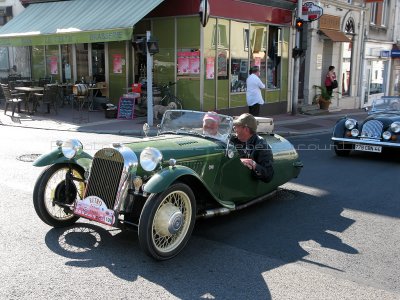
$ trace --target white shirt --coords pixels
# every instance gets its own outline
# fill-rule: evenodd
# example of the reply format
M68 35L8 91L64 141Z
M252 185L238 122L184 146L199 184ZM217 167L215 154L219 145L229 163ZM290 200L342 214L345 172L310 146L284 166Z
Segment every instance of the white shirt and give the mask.
M258 103L260 104L264 104L264 101L262 97L261 90L261 89L265 89L265 86L256 74L252 74L250 75L249 75L246 81L247 89L246 94L247 106L251 106Z

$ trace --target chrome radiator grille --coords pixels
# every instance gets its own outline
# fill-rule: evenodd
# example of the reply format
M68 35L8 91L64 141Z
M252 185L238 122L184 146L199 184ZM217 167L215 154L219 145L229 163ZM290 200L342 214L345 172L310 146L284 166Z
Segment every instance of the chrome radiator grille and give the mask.
M361 137L363 138L367 138L380 139L382 134L383 124L383 123L377 120L369 120L371 121L367 121L363 126L361 133Z
M86 190L85 197L92 196L97 196L103 200L109 209L113 209L124 165L124 160L121 154L117 150L110 148L105 148L97 152L94 157Z

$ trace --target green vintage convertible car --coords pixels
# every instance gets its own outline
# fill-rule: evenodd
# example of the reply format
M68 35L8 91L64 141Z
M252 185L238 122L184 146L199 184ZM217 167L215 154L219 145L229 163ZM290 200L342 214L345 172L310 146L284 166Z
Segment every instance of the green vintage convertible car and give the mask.
M40 156L33 164L38 167L47 166L37 180L33 194L34 207L41 220L51 226L58 227L71 226L81 217L114 227L125 229L133 228L137 231L140 244L145 253L159 261L174 257L185 247L192 232L196 218L220 215L244 208L272 196L279 186L298 176L302 166L298 154L291 143L279 135L268 132L260 132L272 149L274 159L273 166L275 172L272 181L265 183L252 177L248 168L243 166L239 158L237 150L230 140L233 128L233 117L218 114L220 120L218 137L210 136L203 132L202 123L205 113L185 110L169 110L164 113L157 136L141 138L134 142L125 144L115 143L96 152L93 157L84 151L81 142L75 139L57 142L58 148L50 153Z

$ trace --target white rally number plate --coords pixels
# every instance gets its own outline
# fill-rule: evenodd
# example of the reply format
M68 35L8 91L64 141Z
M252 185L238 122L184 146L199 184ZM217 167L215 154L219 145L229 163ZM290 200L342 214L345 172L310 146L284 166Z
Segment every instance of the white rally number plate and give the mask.
M381 153L382 151L382 147L380 146L371 145L355 144L355 148L354 149L358 151L372 152Z
M103 200L96 196L89 196L86 198L81 200L77 199L75 206L74 213L81 216L86 218L92 220L108 225L113 225L115 221L114 211L110 209L109 210Z

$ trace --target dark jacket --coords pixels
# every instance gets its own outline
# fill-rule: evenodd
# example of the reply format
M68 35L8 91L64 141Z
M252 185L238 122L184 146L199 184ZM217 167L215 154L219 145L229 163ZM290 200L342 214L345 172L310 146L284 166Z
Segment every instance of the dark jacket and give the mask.
M255 134L245 143L241 142L235 136L232 140L235 146L238 151L240 158L250 158L256 162L256 166L254 170L252 170L252 176L265 182L270 182L273 176L274 172L272 164L273 160L272 150L265 140L261 137Z

